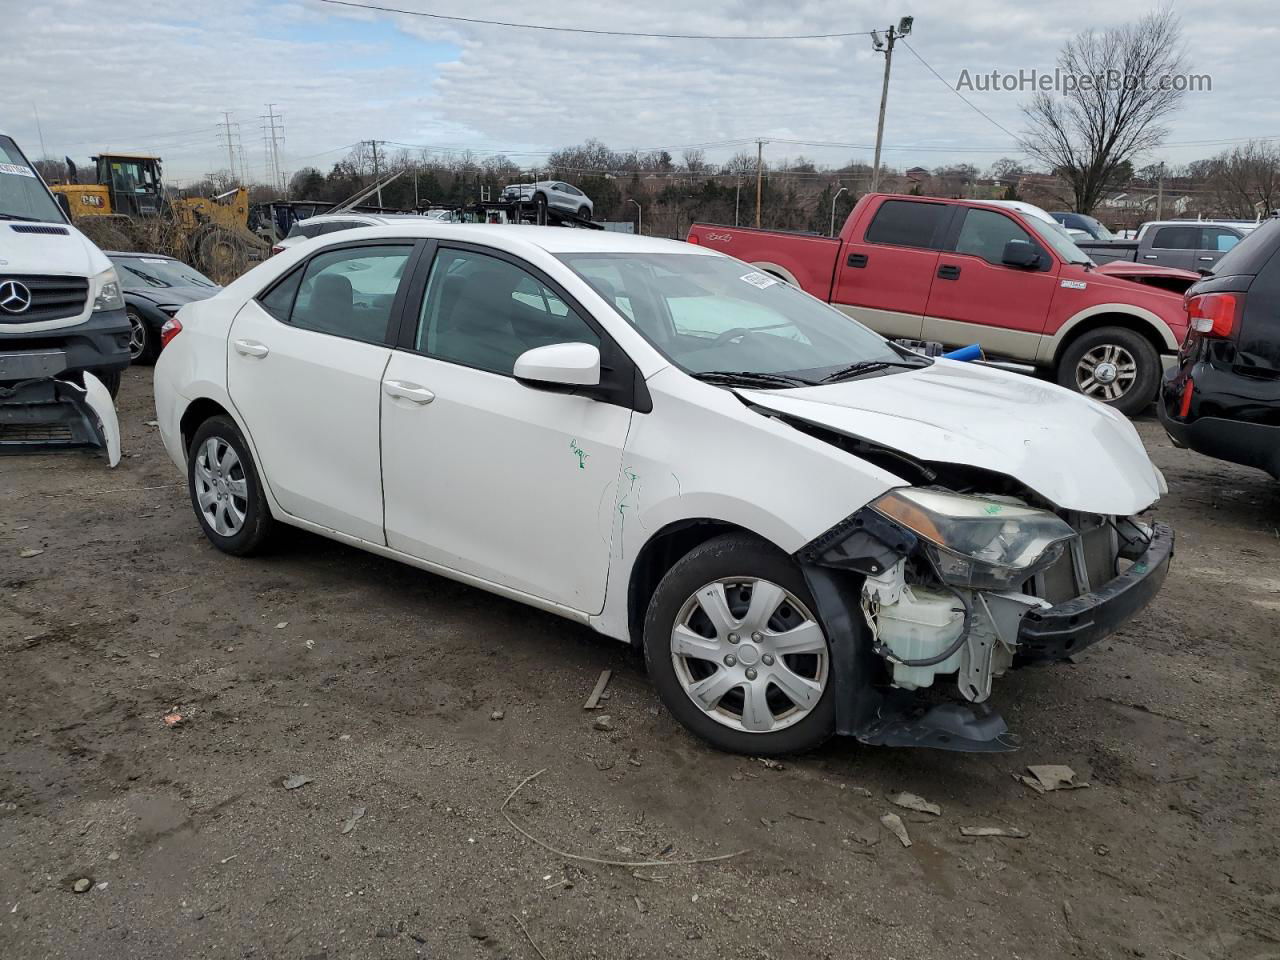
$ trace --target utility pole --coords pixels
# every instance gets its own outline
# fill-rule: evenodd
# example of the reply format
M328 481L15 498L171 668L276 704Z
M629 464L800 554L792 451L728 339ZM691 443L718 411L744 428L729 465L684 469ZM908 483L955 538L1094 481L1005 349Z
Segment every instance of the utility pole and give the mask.
M892 25L887 29L885 38L881 37L877 30L871 33L874 51L883 53L885 58L882 91L878 120L873 170L871 181L871 192L877 191L879 185L882 144L890 76L892 55L896 40L909 35L913 24L913 16L903 16L896 29Z
M739 226L740 193L742 184L741 175L739 175L736 182L735 203L735 227Z
M225 137L228 154L228 171L231 183L235 183L237 179L236 174L235 151L233 132L233 123L230 119L229 111L224 111L224 122L216 125ZM244 179L242 170L241 180Z
M385 144L387 141L370 140L365 142L370 145L372 152L373 174L377 187L376 194L378 207L382 207L383 204L381 186L380 160L378 150L379 144ZM415 169L415 179L416 177L416 167Z
M766 141L758 138L757 143L758 148L757 161L756 205L755 210L755 228L761 228L761 222L762 182L762 148Z
M1164 162L1161 160L1157 180L1157 191L1156 220L1163 220L1163 201L1165 170Z
M283 171L280 162L279 142L283 139L283 116L275 111L275 104L267 104L267 115L262 115L264 147L267 153L268 167L269 172L277 189L284 190Z

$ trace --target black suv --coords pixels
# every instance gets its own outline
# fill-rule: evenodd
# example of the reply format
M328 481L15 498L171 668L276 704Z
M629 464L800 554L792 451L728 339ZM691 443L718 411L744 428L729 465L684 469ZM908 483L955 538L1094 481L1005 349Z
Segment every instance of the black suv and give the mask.
M1257 228L1216 263L1213 273L1191 286L1185 296L1189 322L1188 334L1179 352L1177 368L1166 373L1158 406L1160 420L1175 444L1216 458L1262 469L1280 480L1280 219L1273 218Z

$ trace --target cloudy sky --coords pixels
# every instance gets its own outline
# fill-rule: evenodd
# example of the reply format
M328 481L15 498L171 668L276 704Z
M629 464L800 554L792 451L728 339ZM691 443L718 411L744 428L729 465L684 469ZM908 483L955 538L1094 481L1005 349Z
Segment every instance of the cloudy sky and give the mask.
M146 150L165 157L167 178L179 182L228 165L218 125L228 111L252 177L261 177L265 166L260 116L270 102L284 117L283 166L328 166L356 141L375 137L410 149L500 151L529 166L551 149L596 136L614 149L704 146L710 159L724 159L756 137L770 139L765 155L776 162L802 154L827 164L871 158L883 63L866 37L755 41L654 39L516 29L365 10L313 0L154 0L142 4L105 0L0 0L0 21L11 40L0 60L0 126L35 156L41 152L83 160L104 147ZM902 0L896 5L856 0L659 0L617 5L575 0L531 4L499 0L351 0L407 10L553 26L636 32L739 36L827 34L883 28L905 13L915 16L914 34L894 54L885 161L902 166L970 162L981 167L1002 156L1020 156L1012 135L1023 127L1019 106L1029 95L1015 92L966 92L989 120L964 103L952 89L962 72L1052 70L1060 45L1078 30L1118 25L1150 8L1107 0L1035 5L1021 0ZM1280 101L1275 96L1280 30L1272 0L1175 0L1187 42L1189 69L1212 76L1212 92L1188 93L1158 159L1180 163L1223 150L1232 139L1280 135Z

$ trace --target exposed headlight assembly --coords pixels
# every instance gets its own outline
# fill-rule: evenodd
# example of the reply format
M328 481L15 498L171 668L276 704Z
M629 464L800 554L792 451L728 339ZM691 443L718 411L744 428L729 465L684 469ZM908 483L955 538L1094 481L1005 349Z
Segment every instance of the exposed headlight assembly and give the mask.
M93 308L93 312L122 309L124 304L116 272L113 267L93 277L93 287L96 291Z
M1024 581L1054 564L1062 554L1065 542L1076 536L1074 530L1054 513L1013 503L922 488L903 487L889 491L871 504L873 510L914 532L926 542L926 548L942 579L952 586L984 590L1016 590Z

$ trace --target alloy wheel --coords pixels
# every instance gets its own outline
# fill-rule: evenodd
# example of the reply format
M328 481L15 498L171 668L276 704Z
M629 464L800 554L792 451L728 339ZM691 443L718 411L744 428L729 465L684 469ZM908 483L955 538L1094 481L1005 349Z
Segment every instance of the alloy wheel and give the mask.
M224 537L234 536L243 528L248 508L248 490L243 466L234 448L222 437L214 436L208 438L200 447L194 462L194 478L196 498L200 510L208 524L215 532Z
M700 587L682 606L671 634L671 657L677 679L689 699L715 721L730 728L751 733L769 733L800 722L818 706L829 679L829 655L824 631L802 602L786 589L770 581L756 578L723 578Z
M142 356L146 348L147 332L144 321L132 310L128 310L127 316L130 326L128 346L131 360L136 361Z
M1114 343L1098 345L1084 353L1077 364L1075 373L1077 386L1081 393L1103 401L1112 402L1121 398L1131 389L1138 376L1138 365L1134 356L1124 347Z

